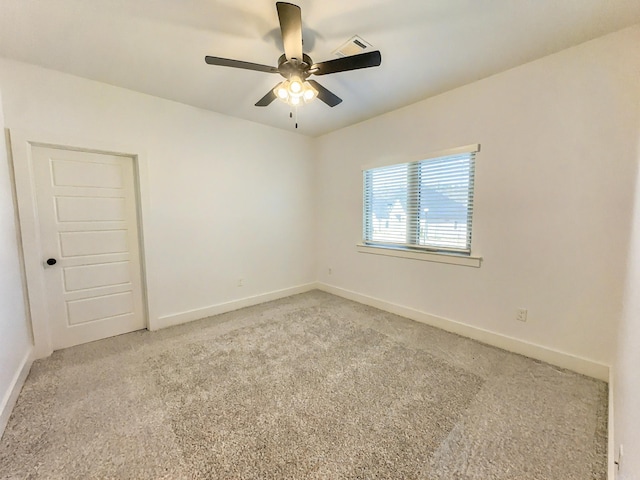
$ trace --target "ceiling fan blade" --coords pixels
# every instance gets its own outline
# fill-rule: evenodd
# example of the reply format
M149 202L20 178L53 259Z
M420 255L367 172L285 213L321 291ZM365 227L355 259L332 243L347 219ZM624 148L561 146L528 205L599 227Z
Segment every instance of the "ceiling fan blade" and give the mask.
M328 106L333 107L341 103L342 99L324 87L314 80L307 80L318 92L317 98L327 104Z
M281 30L282 37L285 53L287 60L294 58L302 61L303 57L302 44L302 31L301 10L299 6L285 2L277 2L276 4Z
M260 107L265 107L267 106L274 101L277 97L275 93L274 94L275 87L271 90L254 105Z
M381 54L378 50L351 56L336 59L318 63L311 66L310 72L316 75L323 75L378 66L381 64Z
M242 69L266 72L269 73L278 73L278 69L275 67L248 62L217 57L210 56L206 56L205 61L207 64L214 65L238 68Z

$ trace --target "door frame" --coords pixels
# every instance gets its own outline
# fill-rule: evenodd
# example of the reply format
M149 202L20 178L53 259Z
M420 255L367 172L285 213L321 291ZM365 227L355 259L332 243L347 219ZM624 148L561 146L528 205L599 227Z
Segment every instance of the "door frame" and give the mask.
M44 147L127 157L133 160L136 203L141 275L141 288L143 307L143 314L146 328L150 330L151 313L146 270L148 245L143 228L150 209L148 182L148 164L143 150L135 146L125 146L110 142L79 139L66 135L30 132L17 129L9 129L11 162L18 214L21 255L28 308L28 315L31 325L34 344L33 359L45 358L53 353L52 336L47 308L43 264L43 254L39 230L35 184L33 176L32 147Z

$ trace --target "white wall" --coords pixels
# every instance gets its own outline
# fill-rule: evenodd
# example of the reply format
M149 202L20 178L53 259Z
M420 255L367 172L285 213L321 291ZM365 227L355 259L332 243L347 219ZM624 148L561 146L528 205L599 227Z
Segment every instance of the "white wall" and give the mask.
M91 81L11 61L0 60L0 81L5 119L0 115L0 126L70 136L84 143L105 142L139 146L148 161L149 213L144 219L150 301L155 317L164 317L318 280L325 283L607 364L614 360L618 320L621 316L615 375L615 445L626 445L622 472L628 478L640 470L640 416L638 412L640 348L640 194L632 216L633 196L639 155L640 69L640 27L634 27L565 51L315 140ZM485 259L480 269L355 253L355 246L361 239L361 166L388 157L416 159L431 151L478 142L483 146L478 157L473 251ZM0 399L5 399L30 349L30 336L24 308L8 162L3 136L0 145ZM622 303L631 224L634 228L623 314ZM529 308L529 321L525 324L514 321L516 307ZM235 286L241 276L247 286Z
M2 109L2 99L0 95L0 436L2 433L12 401L11 396L15 384L20 382L18 377L28 359L31 348L31 335L25 312L25 301L19 256L16 217L14 211L14 203L12 191Z
M618 333L617 355L613 370L614 428L614 454L617 459L621 443L624 453L620 466L620 479L640 479L640 350L640 171L636 183L636 194L628 264L628 272L625 295L624 309ZM638 135L638 148L636 154L637 160L640 165L640 129Z
M8 60L0 60L0 83L4 96L6 127L72 138L85 145L106 143L133 147L144 154L148 164L148 213L143 219L151 316L155 319L191 311L194 318L211 306L313 282L315 274L313 228L312 160L307 153L312 140L296 134L233 118L92 81ZM245 286L237 287L238 278L244 278Z
M636 163L640 58L636 51L640 42L640 26L601 38L325 136L318 139L318 279L333 286L602 363L610 364L614 356L616 324L620 316ZM354 246L361 240L362 194L361 166L386 158L419 159L423 153L480 142L482 150L477 159L473 252L485 258L480 269L358 253ZM518 306L529 309L528 323L514 321Z

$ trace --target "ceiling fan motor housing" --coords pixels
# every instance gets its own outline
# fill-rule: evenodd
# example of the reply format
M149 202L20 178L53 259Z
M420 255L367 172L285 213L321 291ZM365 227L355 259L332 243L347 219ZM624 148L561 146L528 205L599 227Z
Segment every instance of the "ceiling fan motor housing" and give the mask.
M289 79L293 76L299 76L304 82L311 74L310 69L313 64L312 59L307 54L303 54L303 59L301 61L295 58L288 60L284 54L278 59L278 71L283 78Z

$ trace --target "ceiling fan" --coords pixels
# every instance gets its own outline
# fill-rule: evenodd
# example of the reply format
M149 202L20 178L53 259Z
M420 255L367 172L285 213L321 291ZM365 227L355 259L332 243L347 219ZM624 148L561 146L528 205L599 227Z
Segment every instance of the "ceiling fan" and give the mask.
M277 2L276 7L278 15L284 48L284 54L279 58L277 67L236 60L210 56L205 56L206 64L223 66L272 73L278 73L286 79L277 85L254 105L261 107L268 106L276 97L294 107L310 101L316 97L331 107L338 105L343 100L316 81L307 79L312 75L323 75L377 66L381 65L381 55L379 51L373 51L318 63L314 63L310 57L303 52L301 10L299 6L285 2Z

